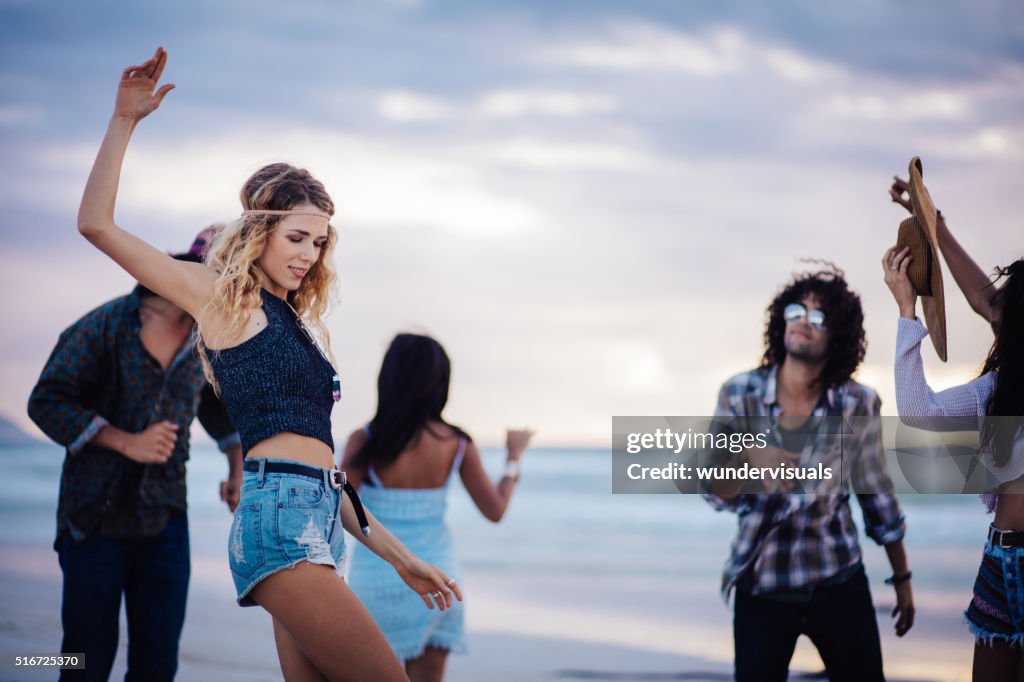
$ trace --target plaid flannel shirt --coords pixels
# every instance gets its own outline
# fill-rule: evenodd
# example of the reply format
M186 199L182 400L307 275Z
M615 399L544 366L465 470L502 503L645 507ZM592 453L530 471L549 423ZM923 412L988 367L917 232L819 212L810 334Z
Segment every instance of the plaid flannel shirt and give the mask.
M854 425L848 449L854 455L844 458L842 484L835 494L741 494L727 500L707 492L704 497L718 510L732 511L738 514L738 531L722 575L722 593L726 601L739 582L753 594L768 594L809 588L854 566L862 559L845 483L852 482L856 491L886 491L879 493L857 493L868 537L882 545L903 539L906 526L886 468L879 415L880 400L873 390L852 380L826 392L825 400L814 410L813 417L840 416ZM719 394L715 416L778 419L781 409L776 400L777 367L756 369L733 377L723 385ZM773 445L782 446L777 429L772 429ZM822 446L819 440L807 445L808 449Z
M201 366L188 340L165 372L144 347L140 338L139 298L134 292L98 307L71 325L61 335L29 399L29 417L53 440L66 447L57 511L57 538L68 532L78 542L96 530L107 537L132 538L153 536L164 529L170 509L186 510L185 462L189 455L189 428L196 415L223 451L241 443L220 402L203 377ZM143 465L91 441L106 424L134 433L162 418L180 426L172 455L164 465Z

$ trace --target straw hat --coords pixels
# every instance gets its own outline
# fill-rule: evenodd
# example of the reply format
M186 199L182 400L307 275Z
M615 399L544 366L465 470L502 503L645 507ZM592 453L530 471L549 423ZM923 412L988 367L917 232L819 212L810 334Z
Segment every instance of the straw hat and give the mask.
M943 361L947 361L946 328L941 262L937 236L937 212L922 178L922 165L919 157L914 157L909 164L909 194L913 215L902 222L899 227L896 247L897 252L909 246L913 259L908 268L908 277L916 292L921 298L927 328L938 357Z

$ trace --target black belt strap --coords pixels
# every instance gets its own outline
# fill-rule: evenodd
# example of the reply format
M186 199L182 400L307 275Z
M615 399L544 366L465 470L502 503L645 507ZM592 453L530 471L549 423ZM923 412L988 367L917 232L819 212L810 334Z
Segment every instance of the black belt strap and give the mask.
M1002 547L1024 547L1024 532L1018 531L1001 530L990 525L988 533L989 541L994 545Z
M369 537L370 529L366 513L356 490L348 481L343 471L336 469L329 471L332 485L335 489L342 490L347 494L353 506L363 536ZM268 462L264 462L264 473L277 473L297 475L311 478L320 481L324 480L324 469L299 463L279 462ZM243 466L244 471L253 472L258 472L260 468L260 459L246 460Z

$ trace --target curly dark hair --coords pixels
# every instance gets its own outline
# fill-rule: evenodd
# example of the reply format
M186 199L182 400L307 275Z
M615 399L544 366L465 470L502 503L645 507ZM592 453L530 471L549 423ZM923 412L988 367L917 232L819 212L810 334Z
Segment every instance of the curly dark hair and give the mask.
M837 387L849 380L864 358L867 345L863 324L863 313L859 296L849 289L842 270L827 261L809 261L824 266L822 270L797 274L778 294L766 310L767 322L764 335L765 349L761 363L762 367L780 366L786 356L784 341L786 323L783 314L784 308L791 303L799 302L810 294L816 295L825 314L828 333L827 359L817 382L825 389Z
M983 447L992 451L996 464L1002 466L1009 461L1014 441L1022 422L1021 417L1024 413L1024 391L1020 390L1024 382L1024 259L1019 259L1005 268L996 268L997 281L1005 277L1006 281L1001 288L997 289L993 299L999 310L998 321L995 326L996 336L981 373L996 372L995 390L986 404L986 416L981 435Z

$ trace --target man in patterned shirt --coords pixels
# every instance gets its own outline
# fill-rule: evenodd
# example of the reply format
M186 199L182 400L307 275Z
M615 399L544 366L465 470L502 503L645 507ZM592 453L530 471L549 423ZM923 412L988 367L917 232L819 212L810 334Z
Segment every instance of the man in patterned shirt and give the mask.
M726 601L735 589L734 632L736 680L785 681L797 638L805 633L818 648L831 681L884 681L879 633L850 507L847 485L852 483L862 509L867 536L885 547L892 568L896 594L896 634L902 636L913 624L914 610L909 571L902 541L906 526L885 467L879 417L880 400L873 390L850 379L863 358L866 345L859 297L849 290L841 272L834 268L794 278L771 303L765 337L766 347L760 368L730 378L721 388L715 413L720 423L747 424L746 433L768 430L768 448L751 448L730 464L754 467L796 466L822 460L823 453L840 453L840 470L827 494L796 494L790 482L766 483L766 490L754 493L716 482L705 497L715 508L738 514L738 532L723 574L722 589ZM852 433L835 427L845 423Z
M242 463L240 440L204 376L193 348L193 320L178 307L139 285L135 290L88 313L62 333L29 399L29 416L50 438L66 447L59 497L55 546L63 574L62 624L64 635L61 651L86 653L85 671L62 671L61 679L107 680L116 653L121 599L124 594L128 627L128 678L169 681L175 674L190 571L188 526L186 516L185 464L189 453L189 428L195 416L228 456L229 478L221 484L221 497L233 511L238 502ZM200 261L198 253L175 256L182 260Z

